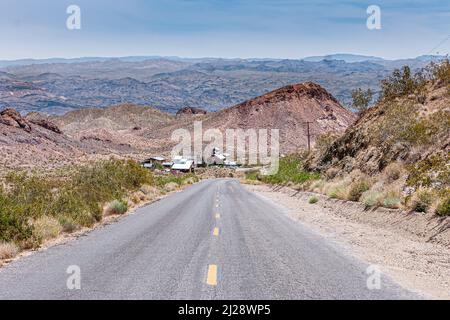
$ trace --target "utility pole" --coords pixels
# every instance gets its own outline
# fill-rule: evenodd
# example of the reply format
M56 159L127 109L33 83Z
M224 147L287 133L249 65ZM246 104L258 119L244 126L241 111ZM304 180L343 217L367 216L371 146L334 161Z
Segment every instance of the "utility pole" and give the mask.
M306 122L307 128L307 138L308 148L308 152L311 152L311 137L310 128L310 124L312 124L312 122Z

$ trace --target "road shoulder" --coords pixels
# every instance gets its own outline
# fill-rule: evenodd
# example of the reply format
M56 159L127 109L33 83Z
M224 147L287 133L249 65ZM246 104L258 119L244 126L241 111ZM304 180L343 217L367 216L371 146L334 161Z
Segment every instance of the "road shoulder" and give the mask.
M382 270L401 285L410 290L417 291L438 299L450 299L450 232L440 224L447 222L438 221L422 216L418 216L385 209L365 211L361 204L345 201L330 199L324 196L299 191L286 187L273 187L265 185L244 185L248 190L286 208L287 213L293 220L298 221L348 250L350 254L368 263L380 266ZM320 200L314 204L309 204L309 199L314 196Z

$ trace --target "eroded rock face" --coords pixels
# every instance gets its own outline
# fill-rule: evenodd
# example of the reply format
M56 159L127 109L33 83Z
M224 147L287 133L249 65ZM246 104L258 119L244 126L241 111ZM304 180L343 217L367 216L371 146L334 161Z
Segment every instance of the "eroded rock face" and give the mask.
M38 113L31 113L26 116L26 120L34 124L54 132L58 134L62 134L62 132L56 124L49 120L45 117Z
M20 115L20 113L13 109L9 108L6 109L0 112L0 123L13 127L21 128L27 132L31 132L31 126L29 122Z

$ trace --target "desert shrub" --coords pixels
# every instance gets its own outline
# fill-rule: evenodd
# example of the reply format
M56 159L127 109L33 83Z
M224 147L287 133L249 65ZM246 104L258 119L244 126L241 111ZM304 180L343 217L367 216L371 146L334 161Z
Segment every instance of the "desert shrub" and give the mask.
M75 223L72 219L65 217L61 217L59 221L60 221L60 225L62 226L62 232L68 233L72 233L79 229L79 225Z
M308 189L310 191L317 192L321 193L326 183L324 180L320 179L312 182Z
M110 160L90 164L90 165L67 168L62 177L51 177L41 174L11 173L6 176L5 181L7 188L0 190L0 241L9 242L14 242L22 247L31 247L39 245L40 241L54 236L62 230L74 230L80 226L91 226L102 219L103 205L115 199L121 199L130 193L137 191L144 184L153 185L155 182L151 173L134 161Z
M351 93L353 102L352 101L352 106L361 113L365 111L369 106L372 101L374 95L373 91L370 88L366 90L359 88L351 91L353 92Z
M388 182L390 183L394 181L396 181L401 177L403 168L402 165L396 162L393 162L385 168L384 172L386 176Z
M402 198L399 192L394 190L388 190L382 197L381 201L383 206L387 208L396 209L400 208L402 202Z
M445 85L449 85L450 83L450 62L448 58L448 57L439 63L436 63L432 62L428 68L431 74L432 80L436 82L439 81L443 83Z
M380 199L382 198L382 194L376 191L369 190L362 195L361 200L363 204L364 204L366 208L378 207L380 204Z
M52 202L53 196L52 190L57 185L56 181L50 179L46 179L34 173L30 175L24 172L10 172L6 177L6 183L8 186L8 199L19 206L21 207L16 210L21 212L19 213L29 218L38 218L49 213L49 208L48 204Z
M443 190L448 187L450 180L450 166L447 165L450 163L450 155L447 151L442 153L436 153L407 167L409 174L407 181L407 185L413 187L431 187L437 190Z
M441 200L439 204L436 209L436 214L440 216L449 216L450 214L450 196L447 196L445 199Z
M81 192L78 188L74 188L71 183L66 186L63 186L59 193L58 197L55 199L52 205L52 212L54 216L57 216L67 220L78 226L91 227L96 221L100 221L102 213L100 203L94 201L93 198L89 198L83 199L85 192Z
M107 216L114 215L121 215L127 212L128 208L128 203L122 200L115 200L108 204L108 205L105 211L105 215Z
M308 204L315 204L319 202L319 199L316 197L314 196L310 198L308 202L310 203Z
M348 200L353 201L359 201L363 193L369 190L371 186L370 182L367 180L360 180L353 182L350 186L348 194Z
M259 171L257 170L250 170L252 171L247 171L245 175L246 177L246 179L251 180L260 180L259 173Z
M62 227L59 222L55 218L48 216L43 216L34 221L33 225L34 229L34 233L38 239L42 240L46 240L50 239L55 238L60 234L63 228Z
M20 206L14 202L0 189L0 241L5 242L15 242L20 244L28 239L32 238L33 232L33 228L27 223L27 217L23 213Z
M412 210L423 213L429 212L428 211L434 199L433 193L429 190L423 189L419 190L418 190L414 196L412 204Z
M415 74L411 74L411 70L408 66L404 66L400 69L395 69L391 75L385 79L381 81L381 86L380 101L391 101L398 97L401 97L423 91L426 83L426 79L423 73L419 72Z
M174 182L170 182L168 183L164 186L164 190L170 192L175 190L178 189L179 185L178 183Z
M14 243L8 242L10 243L4 242L0 242L0 260L5 259L9 259L13 258L18 254L19 250L19 249Z
M295 155L291 155L280 159L278 172L276 174L272 175L261 176L260 178L263 182L271 184L279 184L291 182L297 184L301 184L309 180L315 180L320 178L320 174L303 170L301 166L302 163L299 157Z
M325 152L333 143L340 136L335 133L329 132L328 133L324 133L320 135L316 138L314 148L321 153Z
M343 186L336 186L332 188L331 189L328 193L328 196L333 199L347 200L347 191L345 187Z
M162 189L168 184L170 183L174 183L178 185L183 185L185 181L192 178L194 182L199 182L198 177L193 174L189 173L190 174L170 175L166 175L154 176L153 181L154 185Z

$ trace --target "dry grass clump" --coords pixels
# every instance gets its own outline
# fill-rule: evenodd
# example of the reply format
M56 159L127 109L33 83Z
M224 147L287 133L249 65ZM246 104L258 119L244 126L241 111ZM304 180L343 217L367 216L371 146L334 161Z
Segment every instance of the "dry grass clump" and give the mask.
M326 182L325 180L321 179L320 179L312 182L309 187L308 190L309 191L317 193L323 193L323 190L325 186Z
M360 179L362 180L357 180L352 183L349 187L348 193L347 196L347 200L354 201L359 201L364 192L368 191L370 189L371 185L371 181L368 179Z
M13 258L19 253L19 249L14 243L8 242L0 242L0 260L8 259L12 259Z
M381 205L384 207L394 209L399 209L402 205L402 196L400 191L393 189L389 190L388 190L382 194L382 196L380 199Z
M164 187L164 190L170 192L175 190L178 189L179 186L180 185L175 182L171 182L167 183Z
M386 167L383 172L386 178L386 183L391 183L400 179L405 172L403 165L398 162L393 162Z
M114 200L106 206L106 208L104 212L104 216L119 215L121 215L127 212L128 210L128 203L122 200Z
M370 208L377 207L379 206L382 198L382 193L375 190L370 190L362 194L360 201L364 204L366 208Z
M42 216L34 221L33 225L34 233L38 238L39 240L43 241L55 238L62 232L63 228L59 222L59 221L54 218L50 216Z

